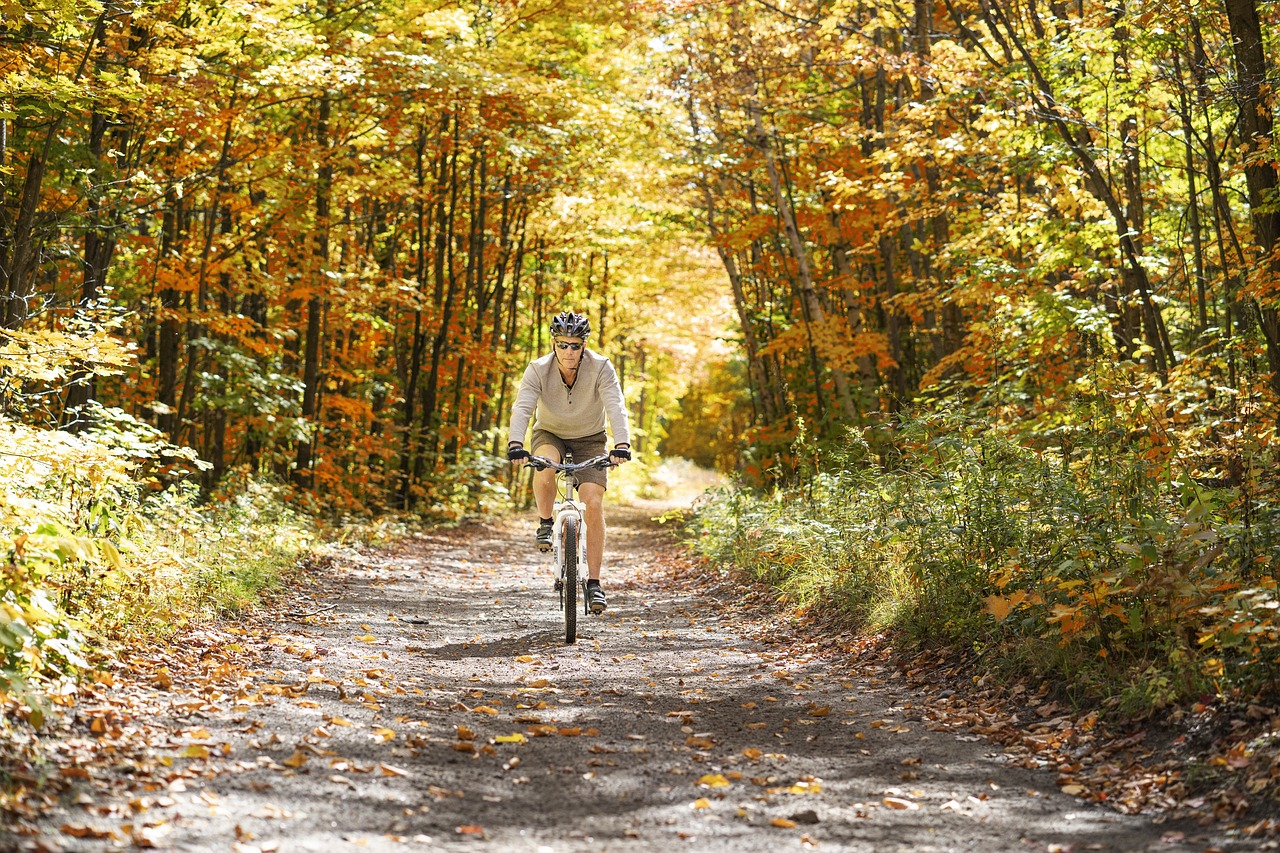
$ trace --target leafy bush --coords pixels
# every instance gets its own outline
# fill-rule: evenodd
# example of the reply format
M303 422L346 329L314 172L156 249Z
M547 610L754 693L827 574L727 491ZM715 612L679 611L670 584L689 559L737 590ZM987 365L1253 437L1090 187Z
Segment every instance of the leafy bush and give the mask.
M701 508L690 529L698 548L774 586L790 604L834 606L869 628L897 628L914 637L1003 653L999 659L1064 677L1082 692L1107 693L1136 707L1157 705L1206 690L1274 688L1280 641L1274 555L1280 552L1280 500L1262 472L1276 470L1275 448L1258 447L1241 470L1258 475L1233 484L1198 482L1186 460L1154 430L1136 428L1129 414L1091 398L1071 429L1070 448L1032 447L999 429L944 415L899 424L877 460L862 433L854 433L841 454L816 460L814 473L797 486L771 492L725 491Z
M257 602L308 545L315 523L287 509L278 492L258 484L240 484L235 496L200 504L198 490L186 477L201 466L189 449L168 445L155 429L116 410L96 408L87 413L91 425L79 434L34 428L0 417L0 478L7 486L0 503L0 518L7 544L5 565L0 566L0 705L13 707L19 716L39 726L54 703L72 703L76 679L121 641L164 638L187 623L234 613Z

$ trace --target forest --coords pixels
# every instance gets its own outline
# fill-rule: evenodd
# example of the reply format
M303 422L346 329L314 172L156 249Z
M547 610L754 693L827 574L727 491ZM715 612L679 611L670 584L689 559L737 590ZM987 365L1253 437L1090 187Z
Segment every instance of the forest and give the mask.
M593 346L619 367L642 467L683 456L731 478L686 519L686 536L708 559L774 586L780 603L951 645L1018 670L1066 677L1073 700L1141 713L1206 696L1245 701L1274 694L1280 674L1280 443L1280 206L1274 148L1277 7L1252 0L910 0L323 0L6 0L0 3L0 477L8 563L0 577L0 695L37 726L114 643L250 608L280 568L342 525L423 526L527 504L529 487L497 456L522 367L549 349L548 319L563 309L590 315Z

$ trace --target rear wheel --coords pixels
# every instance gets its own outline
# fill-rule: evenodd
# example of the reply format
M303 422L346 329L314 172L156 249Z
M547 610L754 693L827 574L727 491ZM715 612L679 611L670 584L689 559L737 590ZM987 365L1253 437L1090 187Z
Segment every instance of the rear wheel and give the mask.
M578 541L580 520L572 516L565 516L562 530L562 552L564 557L563 591L564 595L563 608L566 644L573 644L576 640L576 630L578 583L578 558L579 546Z

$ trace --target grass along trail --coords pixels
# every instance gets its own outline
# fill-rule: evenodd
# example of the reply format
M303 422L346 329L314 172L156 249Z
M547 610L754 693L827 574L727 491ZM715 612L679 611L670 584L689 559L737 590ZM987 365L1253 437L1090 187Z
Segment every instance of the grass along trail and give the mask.
M384 549L342 552L316 573L308 592L272 614L190 636L170 661L133 662L112 688L113 706L88 704L64 729L60 749L66 793L54 804L11 825L6 850L101 850L127 846L196 851L472 849L549 851L666 850L1067 851L1205 850L1210 839L1105 810L1059 792L1052 773L1019 768L982 737L929 729L915 693L883 671L849 668L821 655L770 642L766 626L701 596L678 549L651 519L654 507L612 508L605 583L611 607L602 618L580 617L578 644L565 646L547 560L534 550L529 519L508 519L429 531Z

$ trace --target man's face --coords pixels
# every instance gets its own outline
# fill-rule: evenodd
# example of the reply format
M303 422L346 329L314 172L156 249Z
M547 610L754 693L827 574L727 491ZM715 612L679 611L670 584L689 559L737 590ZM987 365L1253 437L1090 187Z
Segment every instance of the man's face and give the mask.
M569 369L576 369L580 363L585 345L585 339L577 337L556 337L553 343L555 355L560 366Z

